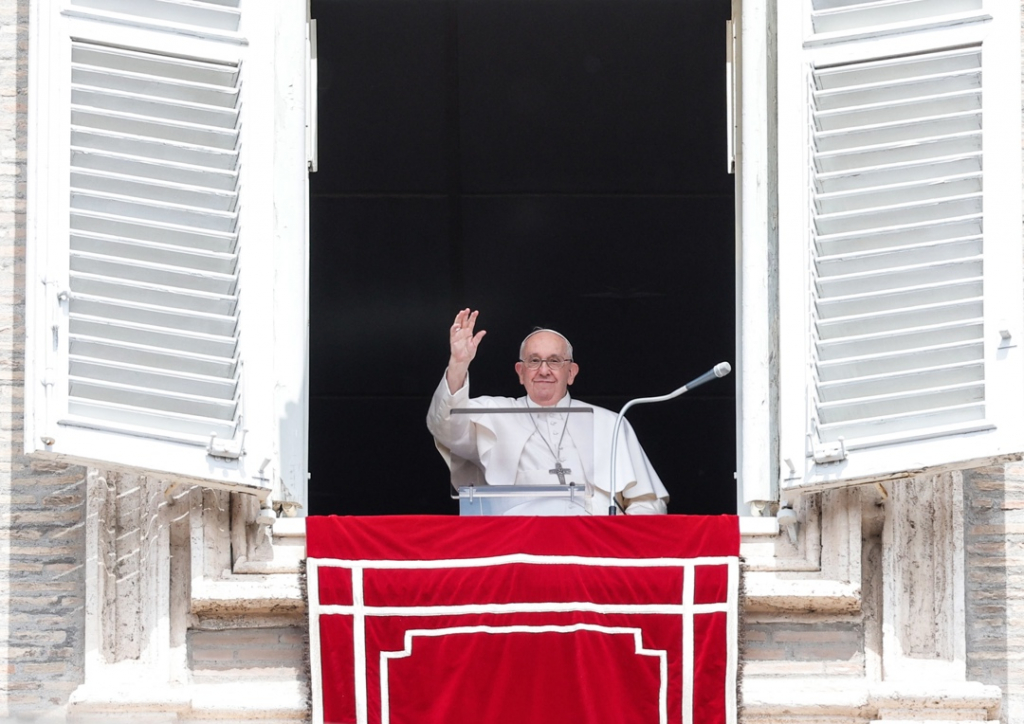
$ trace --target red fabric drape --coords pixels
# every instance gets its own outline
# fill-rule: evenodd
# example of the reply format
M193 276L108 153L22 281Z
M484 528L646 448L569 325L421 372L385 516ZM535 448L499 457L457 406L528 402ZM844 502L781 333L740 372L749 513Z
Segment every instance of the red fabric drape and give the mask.
M645 722L720 724L735 722L736 631L739 534L735 516L607 518L310 517L307 522L308 585L313 672L314 721L369 724L481 724Z

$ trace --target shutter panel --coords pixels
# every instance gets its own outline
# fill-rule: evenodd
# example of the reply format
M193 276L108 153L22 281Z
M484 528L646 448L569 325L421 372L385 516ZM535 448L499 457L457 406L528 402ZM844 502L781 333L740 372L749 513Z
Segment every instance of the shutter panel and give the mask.
M804 101L794 110L780 99L780 198L780 245L782 343L782 479L785 488L818 487L908 474L924 468L966 465L1018 453L1022 445L1016 434L1022 396L1020 275L1021 261L1019 196L1008 203L998 189L1020 189L1020 164L1006 163L999 156L1019 155L1019 74L1002 64L1015 43L1013 15L993 16L976 0L877 2L817 0L808 6L811 32L794 51L798 33L785 36L789 55L780 64L780 89L786 81Z
M302 80L305 3L289 2L273 11L245 10L249 0L74 0L66 4L38 2L35 7L34 105L30 108L30 237L28 313L26 450L74 462L137 469L267 496L280 469L304 467L280 459L281 430L274 395L284 388L302 389L304 380L283 380L275 372L275 326L305 326L303 299L283 310L273 308L274 263L282 224L304 229L304 206L274 208L274 177L305 166L305 153L267 152L290 133L305 139L305 114L301 104L282 121L274 115L274 44L287 30L277 26L278 15L297 12L297 62L278 66ZM305 238L287 240L304 259Z
M237 65L206 63L76 42L72 44L69 418L126 430L150 429L206 439L213 432L230 441L239 429L238 372L238 229L239 69Z

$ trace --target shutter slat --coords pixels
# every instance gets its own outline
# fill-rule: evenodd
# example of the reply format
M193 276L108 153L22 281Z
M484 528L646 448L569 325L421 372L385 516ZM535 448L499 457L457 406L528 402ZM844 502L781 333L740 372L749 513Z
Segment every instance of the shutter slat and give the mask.
M235 87L181 81L177 79L102 67L72 63L72 83L87 88L118 88L125 93L141 97L153 97L193 104L199 107L208 106L234 109L237 105L238 92Z
M196 395L167 392L89 378L81 378L71 375L69 379L70 395L75 398L142 407L147 409L180 414L187 414L227 421L234 419L237 405L234 400L222 401Z
M235 295L238 277L234 274L221 274L208 270L201 273L186 267L175 267L160 263L112 257L83 252L73 252L71 258L71 271L87 273L113 278L177 288L182 290L206 292L222 295Z
M820 0L815 0L812 16L812 24L815 33L832 33L847 32L863 28L928 21L942 15L964 13L981 9L983 0L883 0L863 1L838 5Z
M238 340L234 337L192 333L109 319L92 317L80 314L72 314L70 318L70 332L72 339L79 337L98 338L115 342L124 342L188 354L201 355L231 359L237 354Z
M905 225L933 223L940 220L982 213L982 194L978 193L944 199L940 198L929 200L908 201L875 208L861 209L851 212L824 213L815 216L815 228L824 234L858 231L871 231L899 224Z
M886 228L867 231L858 231L816 236L815 247L824 254L831 255L857 251L944 240L960 237L974 236L982 234L982 214L972 214L964 217L952 217L925 224L897 224Z
M189 227L177 224L131 219L100 213L75 210L71 214L72 229L76 232L84 232L136 242L152 242L156 244L205 250L215 253L234 253L237 247L238 236L236 232L220 232L213 230Z
M235 150L237 146L238 133L236 129L206 126L171 120L155 120L151 117L133 113L99 110L88 107L73 106L71 119L74 125L83 126L111 133L172 141L190 145L207 146L214 149Z
M945 387L960 383L980 381L984 379L984 368L983 361L977 360L956 365L949 365L924 369L916 369L900 374L887 374L847 379L834 383L823 383L819 385L820 398L824 404L836 400L844 400L864 398L880 398L889 395L931 388Z
M176 102L117 90L75 85L72 91L72 104L77 107L91 109L96 112L108 112L149 119L157 119L161 122L179 122L216 129L235 130L238 122L238 110L234 107L226 108L195 103Z
M73 6L98 10L151 20L198 26L213 29L235 31L239 28L240 14L239 9L217 3L198 0L73 0Z
M73 64L103 68L116 72L137 74L165 81L179 81L192 85L202 85L229 89L237 96L239 69L237 64L206 61L198 59L167 56L136 50L84 43L75 43L72 53Z
M71 250L76 253L90 253L94 255L190 269L196 271L205 271L233 276L237 270L238 258L236 254L153 243L114 236L82 232L73 232L71 239Z
M936 89L944 92L917 98L878 102L816 113L813 117L816 128L829 133L873 127L882 127L930 117L976 113L980 108L980 98L975 88L980 87L980 79L974 78L973 88L953 92L946 86ZM829 98L834 102L846 99Z
M972 380L937 388L901 390L893 393L869 397L854 397L835 402L820 402L818 408L821 424L841 423L875 418L876 419L943 408L956 407L977 403L984 399L984 389L983 380Z
M79 397L69 400L69 419L61 421L83 426L157 438L166 437L178 440L183 436L191 437L196 445L205 445L213 433L222 439L231 439L237 436L237 424L230 420L223 420L192 415L183 415L165 410L155 410L124 404L111 403Z
M889 184L820 194L815 197L815 203L821 215L869 210L883 207L894 197L900 198L904 203L923 202L934 202L960 197L965 198L982 193L982 174L978 172L970 175L929 179L924 182L911 182L900 184Z
M72 377L147 389L157 392L176 393L225 401L236 401L237 380L212 378L147 368L135 365L88 358L72 355L70 359L70 369Z
M921 119L915 119L842 129L834 131L820 131L815 134L815 145L824 153L868 146L876 147L913 141L923 137L932 138L941 138L972 133L981 129L980 111L969 111L958 113L952 113Z
M184 294L177 290L170 290L153 285L144 285L136 283L127 283L99 276L72 273L70 280L72 293L78 297L89 296L129 302L145 303L182 310L200 311L220 315L235 315L238 299L234 296L200 293Z
M90 191L97 194L123 196L138 199L154 201L206 210L232 212L236 209L237 193L233 192L134 177L89 170L79 170L71 174L72 188L84 191Z
M144 220L168 224L175 223L202 229L230 233L235 231L237 224L237 213L207 209L199 209L179 204L163 203L153 200L141 200L135 198L71 188L71 200L74 207L79 210L90 211L139 220Z
M896 163L858 169L855 173L847 171L817 174L819 184L829 188L831 193L842 193L867 188L873 188L948 178L967 177L981 172L981 153L963 155L912 163Z
M76 294L72 294L72 299L75 303L76 314L103 318L115 321L171 330L225 337L233 336L237 330L237 316L218 315L198 312L182 311L152 305L136 304Z
M817 285L821 298L826 299L838 296L847 296L875 291L891 291L914 288L922 285L978 279L982 276L982 259L976 257L943 262L928 263L868 272L862 272L818 278Z
M837 361L856 356L912 351L923 352L929 348L946 344L971 342L979 340L983 332L983 321L979 319L962 323L930 326L906 331L900 335L882 334L869 334L818 343L817 348L818 358L822 361Z
M917 307L930 304L945 303L974 298L981 298L983 286L981 278L955 282L944 282L881 292L873 291L865 293L819 300L816 306L818 318L824 322L836 318L868 314L901 308Z
M238 369L237 358L219 358L194 354L188 354L180 350L168 351L143 345L82 336L78 335L70 339L70 355L79 357L114 362L123 362L149 368L177 371L186 374L210 377L232 379L236 376Z
M887 72L880 77L870 78L848 73L844 79L849 85L823 87L819 75L816 89L812 91L814 106L812 118L819 119L835 116L854 115L870 111L879 111L887 107L893 108L894 113L880 118L886 122L902 116L901 109L912 108L921 103L939 104L939 108L955 107L965 98L976 98L981 85L980 68L976 56L972 56L973 64L969 67L947 72L916 75L905 75L909 69L906 65L886 66ZM929 115L917 113L914 117ZM970 107L978 107L972 101Z
M900 332L936 323L945 324L976 319L982 316L983 310L981 298L972 299L928 305L912 308L898 308L887 312L838 318L826 321L822 320L818 322L819 337L824 342L835 339L867 334L888 333Z
M901 79L910 78L955 76L964 71L972 71L981 67L981 56L976 46L919 55L880 59L816 69L814 75L815 89L844 89L861 87L870 84L885 85L897 82ZM860 3L864 0L853 0Z
M984 354L983 346L975 340L964 342L957 342L929 347L921 347L908 350L886 350L877 354L867 354L860 356L847 356L836 361L820 361L817 367L819 381L823 384L874 377L882 375L896 375L902 373L936 368L944 365L955 366L968 362L983 362Z
M201 145L184 143L170 139L156 139L121 133L111 133L101 129L78 126L72 126L72 147L126 155L136 158L163 162L185 166L209 169L211 173L222 171L237 172L238 155L234 146L225 149Z
M106 173L111 175L147 179L200 188L224 191L233 191L238 185L238 172L158 160L118 153L107 152L72 146L71 153L72 166L77 169Z
M971 428L970 423L979 423L986 427L992 426L985 423L985 407L982 402L971 404L896 414L886 414L877 418L869 418L847 423L821 424L817 430L822 441L833 442L843 437L849 450L892 442L893 438L908 439L947 435L965 430L959 426Z
M982 241L980 237L968 237L970 238L922 244L913 244L891 248L874 249L835 255L820 255L816 267L820 277L827 277L834 274L851 275L915 265L938 263L981 257Z
M953 155L964 155L980 152L982 148L982 135L980 131L970 131L947 136L921 138L857 148L840 149L816 154L814 160L815 168L822 173L849 171L887 164L920 162Z

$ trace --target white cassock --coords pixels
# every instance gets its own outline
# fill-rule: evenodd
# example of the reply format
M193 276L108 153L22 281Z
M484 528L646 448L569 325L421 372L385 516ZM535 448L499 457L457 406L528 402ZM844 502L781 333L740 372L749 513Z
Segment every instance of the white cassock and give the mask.
M437 448L451 468L453 456L476 462L483 468L487 484L498 485L529 484L554 484L559 481L551 472L556 462L555 449L564 467L576 472L565 480L586 485L585 508L590 514L606 514L609 507L611 441L617 416L610 410L574 400L567 394L555 407L589 407L594 414L546 412L542 415L494 415L451 414L452 408L480 409L537 407L526 397L469 397L469 381L452 394L443 376L432 398L426 425L434 437ZM627 421L623 419L616 454L616 497L628 514L662 514L667 512L668 494Z

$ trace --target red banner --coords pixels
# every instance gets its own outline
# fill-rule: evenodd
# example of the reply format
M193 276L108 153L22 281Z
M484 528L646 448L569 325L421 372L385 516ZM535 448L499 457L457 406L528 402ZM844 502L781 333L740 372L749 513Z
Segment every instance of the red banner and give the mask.
M563 724L568 723L735 724L739 572L738 520L733 516L501 517L396 517L310 517L307 522L307 582L311 645L313 721L335 724Z

